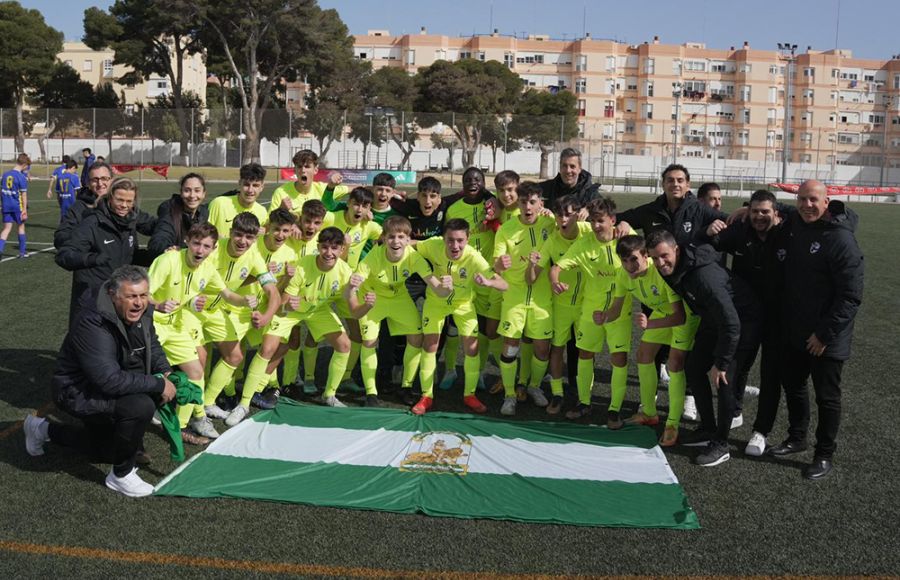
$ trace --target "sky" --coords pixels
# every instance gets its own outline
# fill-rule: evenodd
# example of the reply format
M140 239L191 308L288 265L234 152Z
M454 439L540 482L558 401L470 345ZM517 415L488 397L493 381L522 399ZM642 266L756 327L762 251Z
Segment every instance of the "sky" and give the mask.
M494 28L504 35L546 34L559 39L580 37L587 31L594 38L606 38L634 44L652 40L658 34L662 43L703 42L708 48L725 49L748 41L752 48L774 50L778 42L797 44L801 53L810 45L815 50L826 50L837 47L852 50L854 57L885 60L900 52L900 36L895 32L900 15L900 2L895 0L733 0L627 1L570 0L566 3L544 0L319 0L321 7L337 9L352 34L365 34L368 29L387 29L393 34L417 33L423 25L431 35L466 36L489 33ZM107 9L112 0L21 0L23 6L40 10L50 25L64 32L67 40L78 40L83 33L82 22L84 10L92 5Z

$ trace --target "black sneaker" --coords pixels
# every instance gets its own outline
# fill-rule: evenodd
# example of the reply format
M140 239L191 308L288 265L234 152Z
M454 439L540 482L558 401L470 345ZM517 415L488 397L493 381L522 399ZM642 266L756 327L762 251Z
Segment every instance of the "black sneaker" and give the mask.
M771 456L780 457L804 451L809 447L805 440L798 440L786 439L784 442L768 449L766 453Z
M704 447L708 445L714 437L714 433L700 428L699 428L686 432L680 438L682 446L693 447Z
M221 394L217 399L217 404L222 410L226 411L230 411L234 409L237 405L239 400L236 394L230 395Z
M607 424L608 429L613 430L617 430L621 429L624 425L624 423L620 416L620 412L616 411L608 411Z
M267 389L262 393L257 393L253 395L251 402L252 405L264 410L274 409L277 404L279 395L280 394L278 389Z
M412 388L402 388L400 394L401 400L405 405L410 406L416 404L421 397L421 393L415 393Z
M710 467L718 465L727 461L730 459L730 451L727 443L711 441L704 452L697 456L696 463L701 466Z
M369 394L371 395L366 395L365 400L364 407L381 407L382 403L377 395L373 395Z

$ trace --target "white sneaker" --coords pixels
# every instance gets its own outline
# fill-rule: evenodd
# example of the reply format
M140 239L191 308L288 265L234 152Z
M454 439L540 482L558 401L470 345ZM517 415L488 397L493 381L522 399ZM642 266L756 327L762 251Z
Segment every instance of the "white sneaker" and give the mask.
M44 454L44 444L49 441L48 431L49 425L47 419L38 417L34 415L29 415L24 419L23 430L25 437L25 443L27 452L32 456L39 456Z
M747 385L744 390L744 395L751 397L758 397L760 393L759 387Z
M155 426L160 426L162 425L158 410L153 415L151 419L151 424Z
M321 398L321 401L324 405L335 408L346 408L346 405L339 400L334 395L325 397L324 393Z
M667 387L670 381L670 378L665 364L660 365L660 371L658 383L658 387Z
M743 418L742 414L740 414L734 417L733 418L731 424L730 429L735 429L741 427L743 424Z
M511 397L505 397L500 412L502 415L509 416L514 416L516 412L516 406L517 400L515 396Z
M197 434L210 439L217 439L220 435L213 425L212 420L208 417L204 417L200 418L192 417L188 424L189 428Z
M217 419L223 420L228 418L229 412L222 409L217 405L213 404L204 407L205 414L208 418Z
M236 425L246 418L249 413L249 408L245 407L241 405L237 405L231 412L225 420L225 424L229 427L232 427Z
M117 477L111 469L105 480L105 484L109 489L130 497L145 497L151 495L154 490L153 486L145 482L136 474L137 468L135 467L129 474L123 477Z
M766 437L762 434L754 431L745 449L745 455L757 457L762 456L766 449L767 445Z
M528 395L530 396L535 406L540 407L544 407L548 406L549 402L543 392L539 387L528 387L527 390Z
M685 397L684 408L682 418L689 421L696 421L698 418L698 414L694 398L691 394Z

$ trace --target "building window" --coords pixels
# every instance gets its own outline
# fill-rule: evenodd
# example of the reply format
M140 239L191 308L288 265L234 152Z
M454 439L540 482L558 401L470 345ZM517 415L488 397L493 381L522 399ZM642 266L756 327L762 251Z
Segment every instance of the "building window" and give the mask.
M476 53L476 55L478 60L484 62L486 59L486 54L484 51L480 51Z
M505 53L504 56L504 63L507 67L511 69L514 68L515 61L515 57L513 53Z
M815 68L813 67L805 67L803 71L803 76L809 78L814 78L815 76Z
M743 63L740 68L740 72L745 73L751 73L752 69L752 65L747 63Z
M896 90L900 90L900 74L895 74L893 78L893 88Z
M580 78L575 80L575 92L579 94L586 93L586 79Z
M648 103L642 105L642 118L649 119L653 119L653 105Z
M606 100L604 106L604 118L611 118L615 116L615 108L614 101Z
M645 58L644 63L644 73L649 74L655 74L655 59L651 58Z
M577 106L578 116L585 116L586 114L586 100L584 99L579 99L577 102Z
M742 109L742 122L745 123L750 123L751 121L751 110L749 109Z
M645 81L644 84L644 90L645 96L649 97L653 97L654 95L654 85L653 81Z
M637 78L635 77L628 77L626 80L626 90L637 90Z
M459 55L460 60L465 59L469 59L473 56L472 55L470 51L461 51L460 50Z
M706 61L686 61L684 64L684 69L687 71L702 72L706 71Z
M741 88L740 98L742 102L743 101L747 102L751 101L751 87L748 85L743 85Z
M777 87L769 87L768 92L768 102L771 103L776 103L777 101L778 90Z
M576 71L587 71L587 55L579 55L577 58Z
M103 73L103 77L111 77L113 73L113 63L112 59L106 59L102 61Z
M92 71L92 60L87 60L83 61L82 67L82 71Z
M616 70L616 56L606 56L606 65L605 70L612 72Z
M676 60L673 60L673 74L679 77L682 73L682 61L678 59L674 59Z

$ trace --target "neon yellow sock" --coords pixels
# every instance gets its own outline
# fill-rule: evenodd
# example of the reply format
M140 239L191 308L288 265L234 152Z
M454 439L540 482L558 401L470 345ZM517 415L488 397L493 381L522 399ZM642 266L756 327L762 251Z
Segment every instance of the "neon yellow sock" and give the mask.
M563 390L563 383L562 378L551 378L550 382L551 390L553 396L563 396L564 391Z
M686 376L684 370L680 371L669 371L669 413L666 422L666 426L678 427L683 413L686 387Z
M638 372L640 388L640 397L643 408L642 413L647 416L656 416L657 414L655 399L657 391L658 381L658 376L656 368L653 363L645 363L647 364L638 363Z
M258 352L250 363L246 379L244 383L240 405L249 408L251 399L255 393L262 391L267 383L268 375L266 368L270 360L263 358Z
M533 343L527 343L523 341L520 344L519 360L520 362L519 366L518 383L516 384L527 385L530 383L532 367L530 362L533 358L534 348Z
M516 394L515 388L516 384L515 380L517 363L514 359L512 362L507 362L501 358L499 365L504 388L504 393L505 397L514 397Z
M375 380L377 369L377 357L375 348L362 345L361 348L359 362L366 395L377 395L377 389Z
M334 352L329 365L326 386L323 396L328 397L335 395L339 384L347 366L350 353L344 353Z
M477 355L475 356L466 356L464 359L464 396L468 396L474 394L476 389L481 369L481 357Z
M423 351L421 355L420 364L420 381L423 396L433 398L433 391L434 379L437 363L437 354Z
M220 360L213 369L209 379L204 397L204 405L208 406L214 405L217 397L222 391L232 380L236 368L223 360ZM232 386L232 394L235 393Z
M627 366L618 367L612 364L611 393L611 399L608 411L619 411L626 395L627 385Z
M318 346L308 347L304 345L301 349L303 359L304 375L304 381L306 382L315 383L315 370L318 352Z
M196 418L202 418L206 416L203 404L194 404L193 409L192 416ZM191 379L191 382L195 384L203 391L205 387L205 380L201 377L199 380Z
M351 374L357 363L360 355L361 343L351 341L351 347L343 376L342 375L341 382L351 380Z
M489 343L489 353L495 362L499 367L499 363L502 349L503 341L502 337L498 337L490 340Z
M285 355L283 361L282 383L285 385L291 385L296 381L299 371L301 349L289 349Z
M460 339L458 335L456 336L447 336L443 352L445 367L447 371L453 370L457 364L459 347L460 345Z
M549 362L548 360L541 360L536 357L531 357L531 380L526 384L530 387L540 387L541 384L546 373ZM527 364L527 359L522 359L523 363Z
M594 377L594 358L584 359L579 357L577 367L577 373L576 377L579 402L588 406L591 402L591 391L593 387Z
M403 371L401 387L406 388L411 387L419 368L423 350L419 347L414 347L407 343L405 348L403 360Z
M224 392L226 396L232 397L236 395L236 379L232 376L228 383L224 388Z

